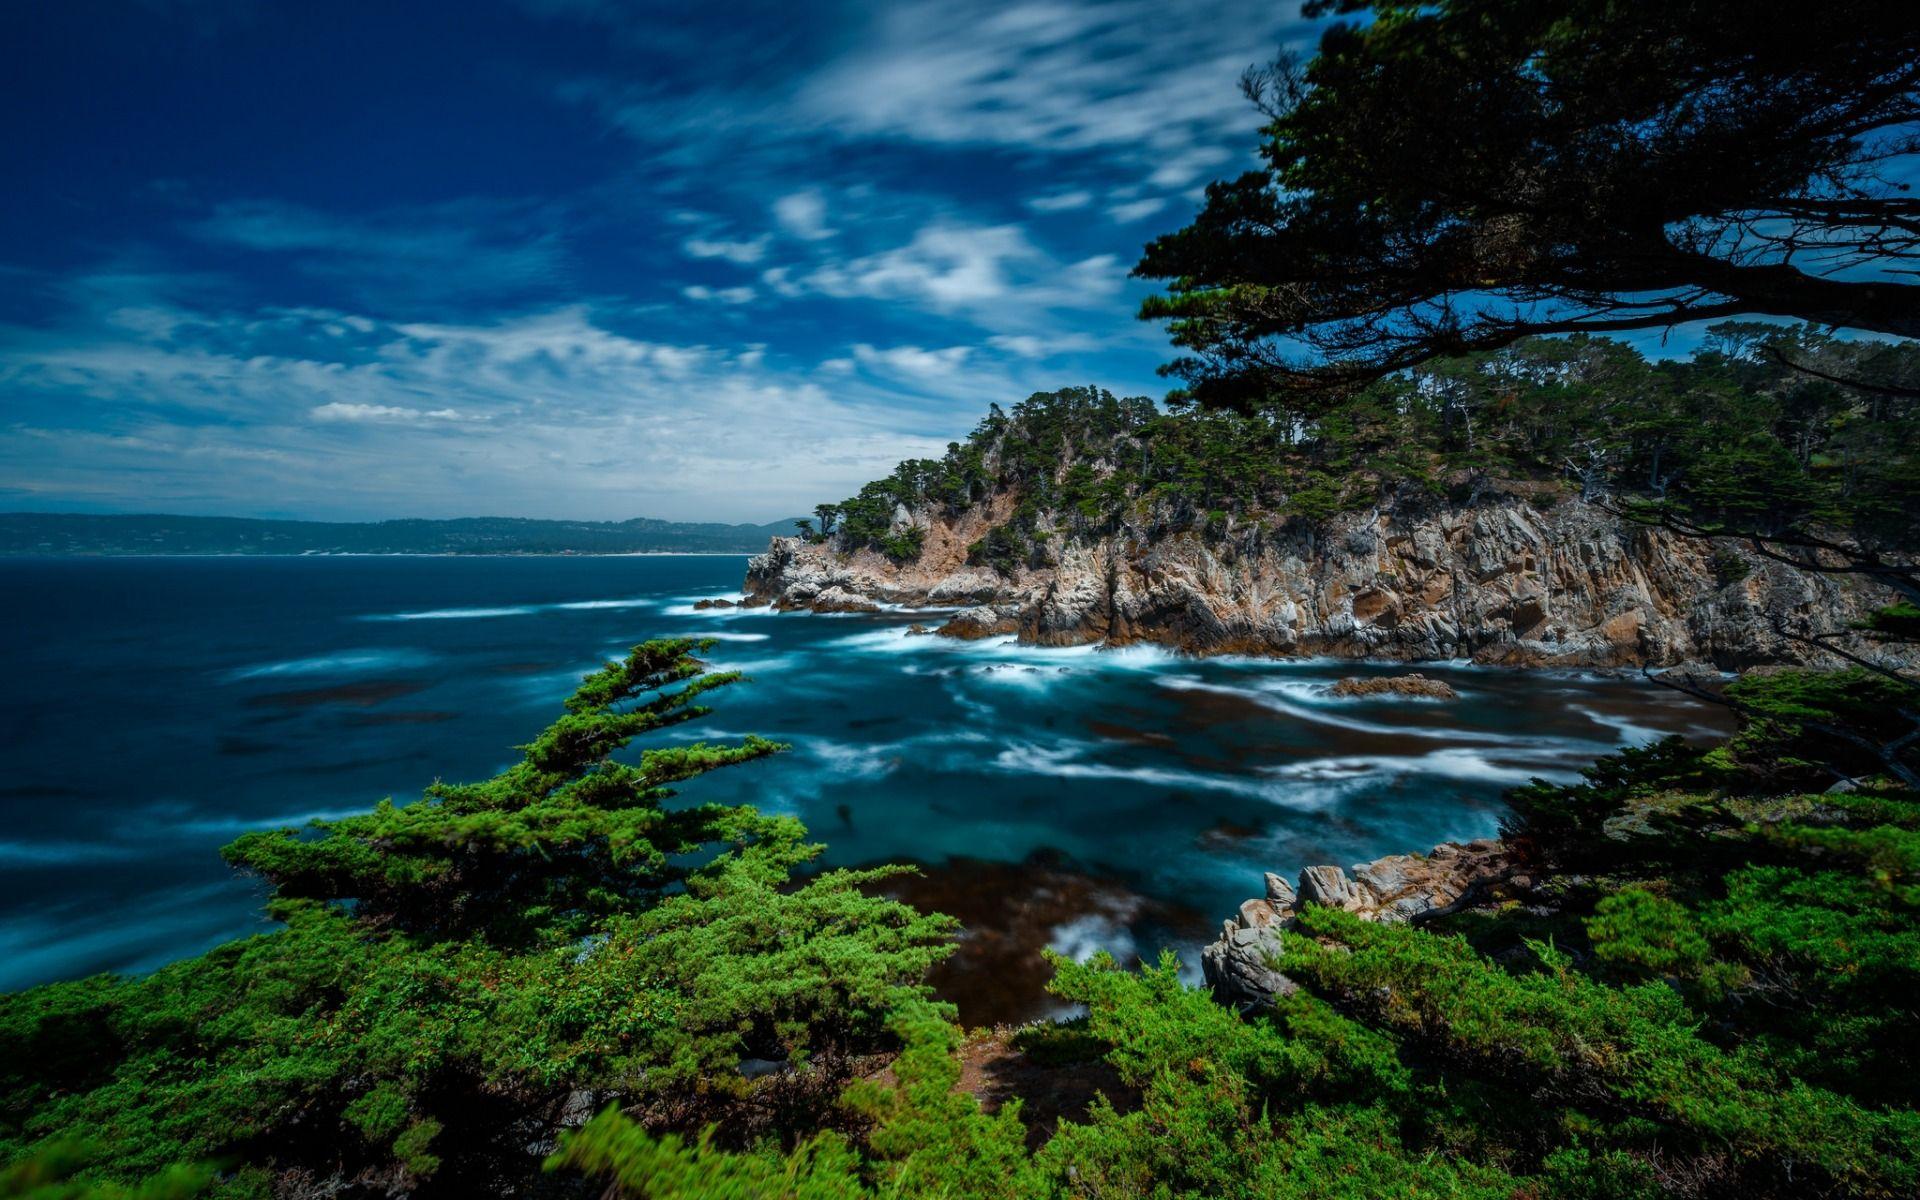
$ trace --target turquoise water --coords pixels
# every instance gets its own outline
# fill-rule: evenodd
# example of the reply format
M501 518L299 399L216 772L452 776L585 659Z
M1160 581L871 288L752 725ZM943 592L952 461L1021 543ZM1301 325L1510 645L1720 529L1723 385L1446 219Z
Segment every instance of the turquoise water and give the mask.
M387 795L408 800L431 780L484 778L551 718L580 675L628 645L655 635L717 636L710 660L755 679L718 697L714 716L676 732L690 738L759 733L795 744L788 755L698 779L685 794L798 815L829 845L828 864L917 861L928 873L904 892L969 922L962 953L940 981L970 1020L1014 1019L1046 1010L1038 948L1151 955L1170 945L1188 958L1268 871L1353 861L1495 831L1502 789L1536 775L1562 778L1607 749L1670 732L1709 733L1715 714L1636 678L1422 665L1461 690L1459 702L1331 699L1324 688L1340 676L1396 670L1322 661L1190 660L1155 650L1043 649L908 635L915 613L832 616L691 608L696 598L737 595L744 557L400 558L23 560L0 563L0 614L7 628L1 685L0 988L112 969L138 971L266 927L256 884L228 872L215 851L242 830L356 811Z

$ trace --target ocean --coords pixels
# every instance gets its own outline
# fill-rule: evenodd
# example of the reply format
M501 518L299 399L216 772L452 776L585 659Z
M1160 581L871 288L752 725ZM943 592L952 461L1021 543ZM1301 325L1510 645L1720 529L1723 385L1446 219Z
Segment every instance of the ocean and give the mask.
M529 558L382 557L25 559L1 561L0 777L0 989L109 971L137 972L266 929L260 885L227 869L216 851L240 832L414 799L430 781L486 778L551 719L580 676L633 643L661 635L713 636L710 662L753 677L717 695L712 716L672 732L707 740L757 733L793 744L790 753L693 780L683 795L798 815L827 847L825 866L912 862L925 869L899 893L966 921L962 950L936 980L970 1023L1024 1019L1051 1011L1038 949L1151 957L1170 946L1187 962L1269 871L1355 861L1496 832L1504 789L1536 776L1563 780L1606 751L1673 732L1704 737L1720 730L1718 713L1633 676L1420 665L1460 690L1459 701L1330 698L1335 679L1408 669L1325 660L1186 659L1151 647L1050 649L909 635L924 613L826 616L693 608L701 597L738 597L745 556Z

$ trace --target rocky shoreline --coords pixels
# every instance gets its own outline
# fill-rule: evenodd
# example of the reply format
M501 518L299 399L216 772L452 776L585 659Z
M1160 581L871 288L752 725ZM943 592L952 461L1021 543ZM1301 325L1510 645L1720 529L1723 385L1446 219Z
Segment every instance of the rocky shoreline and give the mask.
M1294 927L1299 908L1312 904L1344 909L1366 920L1390 923L1417 922L1504 900L1529 889L1533 881L1516 854L1499 839L1481 839L1465 843L1443 843L1426 854L1394 854L1351 867L1351 876L1336 865L1307 866L1293 885L1275 873L1265 875L1265 895L1243 902L1236 917L1225 919L1220 937L1202 949L1201 961L1204 978L1219 1001L1239 1008L1262 1007L1297 987L1285 974L1280 931Z
M957 639L1010 635L1037 645L1157 643L1195 654L1236 653L1426 661L1465 659L1489 665L1575 667L1701 666L1719 670L1814 661L1819 653L1796 639L1846 628L1886 598L1855 579L1811 574L1754 554L1737 543L1690 539L1634 524L1574 498L1495 493L1463 504L1389 496L1371 510L1342 514L1318 524L1246 525L1210 533L1152 525L1092 538L1058 534L1041 562L1004 573L975 561L970 549L1004 514L1005 496L960 512L897 510L895 527L919 530L920 555L903 562L843 539L778 538L748 565L745 604L783 609L856 613L888 606L959 609L937 632Z

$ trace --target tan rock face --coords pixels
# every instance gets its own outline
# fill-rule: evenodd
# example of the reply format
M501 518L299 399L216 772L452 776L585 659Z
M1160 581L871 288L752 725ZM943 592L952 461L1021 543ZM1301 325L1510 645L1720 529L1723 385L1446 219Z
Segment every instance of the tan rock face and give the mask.
M1202 973L1220 1001L1238 1006L1262 1006L1296 987L1284 974L1282 930L1292 928L1299 909L1310 904L1342 909L1371 921L1404 922L1494 897L1493 889L1527 883L1508 847L1496 838L1464 843L1444 843L1425 855L1397 854L1354 866L1351 874L1334 865L1315 865L1302 870L1296 890L1272 872L1266 875L1266 896L1244 902L1235 917L1224 921L1220 938L1202 949Z
M1464 505L1400 498L1317 525L1295 522L1274 529L1247 524L1213 539L1191 529L1129 528L1098 538L1051 537L1051 564L1006 575L967 562L966 548L1011 511L1013 499L1004 495L955 517L933 511L907 515L925 534L920 558L899 564L874 551L780 537L749 566L747 602L806 609L833 589L883 602L959 609L992 606L992 621L971 617L952 634L1016 633L1023 641L1047 645L1156 642L1187 651L1473 661L1516 666L1623 667L1699 662L1723 669L1806 661L1809 649L1783 636L1841 629L1886 598L1854 580L1814 575L1754 557L1744 578L1723 586L1712 569L1712 544L1631 525L1573 498L1538 507L1528 498L1501 494Z

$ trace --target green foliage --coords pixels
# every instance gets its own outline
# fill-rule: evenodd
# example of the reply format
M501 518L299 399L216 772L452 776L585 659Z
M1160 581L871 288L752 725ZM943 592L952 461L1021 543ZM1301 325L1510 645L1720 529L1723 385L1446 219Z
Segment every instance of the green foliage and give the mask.
M1629 345L1590 336L1525 339L1499 350L1431 362L1352 392L1268 396L1241 412L1190 407L1160 414L1145 400L1121 400L1090 388L1037 394L1003 412L996 406L965 443L954 443L943 460L911 460L842 505L837 547L870 546L905 561L920 554L921 525L900 523L902 509L918 520L993 504L998 519L970 549L970 560L1010 576L1057 554L1059 541L1090 540L1132 528L1150 536L1190 529L1214 539L1241 525L1323 521L1394 491L1461 497L1510 486L1547 504L1568 490L1646 521L1742 539L1715 542L1712 565L1723 587L1747 576L1758 557L1747 538L1777 539L1804 556L1799 539L1842 532L1870 554L1905 551L1920 523L1920 349L1909 343L1843 341L1811 328L1726 324L1688 361L1651 362ZM1884 637L1920 628L1911 605L1891 607L1869 624Z
M1283 59L1245 82L1264 117L1259 169L1208 186L1205 206L1189 226L1152 242L1135 273L1167 283L1140 315L1165 320L1185 356L1165 368L1204 404L1246 408L1285 394L1306 398L1330 385L1349 387L1440 356L1505 346L1526 335L1660 328L1742 312L1768 313L1910 338L1920 331L1908 186L1881 163L1912 148L1901 135L1920 112L1911 69L1920 45L1910 6L1883 0L1769 7L1763 20L1741 0L1431 0L1322 0L1308 9L1366 16L1326 26L1312 60Z
M1024 1143L1017 1102L988 1117L971 1096L953 1090L961 1071L953 1055L960 1036L941 1009L925 1004L904 1005L894 1023L904 1048L894 1063L895 1086L859 1082L846 1091L845 1105L871 1122L862 1155L835 1133L816 1135L784 1155L767 1146L750 1153L728 1153L704 1140L691 1144L674 1135L653 1136L612 1110L564 1139L549 1165L610 1177L623 1195L642 1200L754 1200L774 1196L803 1200L852 1200L873 1197L976 1197L982 1200L1025 1200L1045 1191Z
M1574 971L1567 956L1544 945L1534 947L1543 971L1514 975L1474 953L1463 940L1363 922L1349 914L1317 907L1303 914L1304 938L1289 938L1286 957L1289 974L1388 1029L1458 1063L1469 1073L1531 1084L1536 1094L1560 1106L1643 1120L1658 1128L1671 1150L1733 1153L1748 1171L1777 1182L1821 1179L1858 1194L1896 1196L1920 1186L1920 1113L1870 1110L1843 1096L1785 1077L1766 1058L1742 1048L1723 1050L1698 1035L1698 1016L1664 983L1611 988Z
M99 1160L98 1151L83 1141L54 1142L0 1170L0 1198L7 1200L187 1200L204 1195L214 1175L210 1169L179 1166L167 1168L148 1178L124 1185L75 1178Z
M1920 768L1920 740L1912 737L1920 704L1920 685L1880 672L1857 668L1836 672L1790 671L1744 677L1726 690L1745 719L1741 733L1730 743L1729 752L1755 770L1821 787L1835 778L1875 773L1889 767Z

